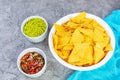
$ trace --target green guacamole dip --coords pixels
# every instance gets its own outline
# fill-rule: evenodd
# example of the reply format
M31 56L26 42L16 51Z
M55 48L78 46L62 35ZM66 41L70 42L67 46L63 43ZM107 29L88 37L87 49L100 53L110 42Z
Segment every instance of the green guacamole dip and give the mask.
M25 23L24 28L23 26L23 30L24 34L30 37L37 37L44 33L46 29L46 24L44 20L39 18L33 18L31 19Z

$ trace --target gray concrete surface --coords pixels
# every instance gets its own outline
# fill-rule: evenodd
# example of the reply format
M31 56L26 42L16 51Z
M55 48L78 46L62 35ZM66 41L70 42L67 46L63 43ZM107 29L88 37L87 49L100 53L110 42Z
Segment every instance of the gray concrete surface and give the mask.
M76 12L86 11L90 13L94 14L102 18L103 18L109 14L114 10L116 9L120 9L120 0L0 0L0 80L66 80L69 75L72 74L73 70L71 70L65 67L55 60L55 58L54 58L49 50L48 43L48 38L46 38L43 42L35 44L34 44L30 42L21 34L20 30L20 26L23 20L29 16L35 15L39 15L45 17L49 24L49 31L54 23L60 18L68 14ZM30 47L37 47L41 49L46 53L48 60L47 70L46 71L41 77L32 79L27 77L20 73L17 67L16 62L17 58L21 51Z

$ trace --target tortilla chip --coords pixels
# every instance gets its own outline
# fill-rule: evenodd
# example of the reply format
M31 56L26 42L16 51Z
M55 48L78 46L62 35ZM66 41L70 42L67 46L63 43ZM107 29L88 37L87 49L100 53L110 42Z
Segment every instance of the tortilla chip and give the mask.
M59 40L58 44L61 45L65 45L69 43L71 37L67 36L63 36L65 37L61 37L57 38L59 39L58 42Z
M78 26L79 25L71 21L69 22L64 26L70 27L68 28L72 29L76 29Z
M84 19L86 16L86 12L83 12L79 14L71 19L72 22L76 23L80 23L82 19Z
M75 47L71 44L68 44L64 46L63 49L64 50L71 50Z
M84 41L84 36L80 33L78 29L76 29L73 34L71 38L71 39L70 43L77 44L83 43L81 42Z
M62 53L64 57L63 58L63 59L67 59L70 54L70 50L62 50Z
M94 49L94 62L95 64L102 60L103 59L105 55L104 51L100 48L95 46Z
M58 42L58 37L55 33L53 36L53 44L55 48L57 48Z
M60 33L65 32L64 28L60 25L58 24L54 24L54 26L57 32L62 32Z
M107 44L107 45L104 50L104 51L108 51L113 50L112 46L109 44Z
M93 51L91 45L90 47L90 43L81 43L83 44L75 45L75 47L71 53L68 60L69 63L77 63L79 64L75 64L80 66L81 63L81 66L85 64L92 64L93 62L93 56L92 58ZM78 63L78 62L79 62L80 63Z
M96 29L102 32L105 32L104 28L98 23L94 20L93 19L92 24L94 28L95 29Z
M79 31L85 35L89 36L89 37L93 38L93 30L91 29L79 28L78 29Z

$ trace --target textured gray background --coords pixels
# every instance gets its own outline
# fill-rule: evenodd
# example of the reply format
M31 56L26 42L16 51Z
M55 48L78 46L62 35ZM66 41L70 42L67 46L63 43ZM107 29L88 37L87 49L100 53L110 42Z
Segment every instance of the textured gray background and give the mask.
M31 43L21 34L20 30L20 26L23 20L29 16L35 15L39 15L45 17L49 24L49 30L50 30L54 22L55 22L60 18L68 14L76 12L86 11L90 13L94 14L102 18L103 18L109 14L114 10L116 9L120 9L120 0L0 0L0 80L66 80L73 71L63 66L54 59L48 47L48 38L46 38L43 42L36 44ZM43 50L46 54L48 59L48 63L46 72L40 77L35 79L31 79L23 75L18 71L16 63L17 58L21 51L29 47L37 47Z

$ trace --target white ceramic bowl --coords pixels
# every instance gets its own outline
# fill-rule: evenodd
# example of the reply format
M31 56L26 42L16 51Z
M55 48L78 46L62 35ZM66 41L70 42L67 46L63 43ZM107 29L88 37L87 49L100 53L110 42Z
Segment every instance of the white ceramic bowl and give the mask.
M17 65L20 72L29 77L33 78L41 76L45 71L46 70L47 60L45 53L40 49L36 48L29 48L24 50L23 50L18 57L17 61ZM40 54L44 59L45 63L44 66L38 73L34 74L28 74L24 72L23 71L20 66L20 59L27 53L29 52L36 52Z
M31 16L27 18L22 22L21 27L21 31L24 36L30 41L36 43L43 41L46 37L47 35L48 28L48 24L46 20L45 20L46 19L40 16ZM28 21L33 18L39 18L43 20L44 20L45 24L46 22L46 29L44 33L37 37L30 37L25 34L24 35L23 28L27 21Z
M60 58L54 50L53 45L53 40L52 36L55 32L55 30L54 25L52 28L49 34L49 40L48 38L49 48L52 54L55 58L55 59L61 63L63 65L71 69L76 70L84 71L91 70L98 68L105 64L105 63L109 61L113 54L115 47L115 38L113 33L109 25L104 21L100 18L94 15L87 13L87 17L90 18L94 19L95 20L102 25L107 32L110 37L111 41L110 39L110 43L112 46L113 50L108 52L106 56L103 58L105 59L103 59L98 63L90 66L84 67L80 67L72 65L66 62ZM71 20L69 19L77 15L78 14L80 13L74 13L69 15L68 15L58 20L56 23L61 25L62 24L68 21L69 20Z

